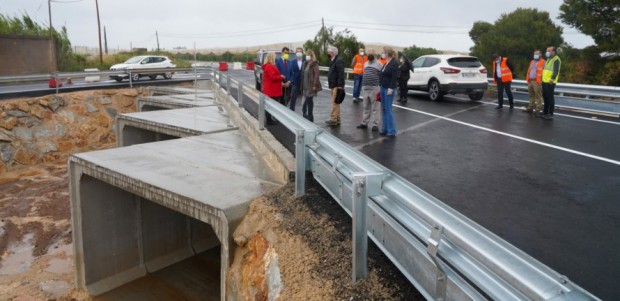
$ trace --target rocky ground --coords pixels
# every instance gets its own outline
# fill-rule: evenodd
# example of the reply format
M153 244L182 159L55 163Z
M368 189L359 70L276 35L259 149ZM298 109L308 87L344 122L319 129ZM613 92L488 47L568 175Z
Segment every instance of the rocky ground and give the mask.
M71 153L114 147L113 120L115 114L134 111L133 101L140 91L129 89L68 93L58 96L3 101L0 106L0 300L91 300L84 293L73 290L73 258L66 158ZM307 194L300 198L293 197L293 188L289 186L255 200L242 226L235 233L235 239L240 246L236 264L240 266L259 265L268 252L278 258L282 289L279 300L422 300L421 296L380 251L371 242L369 279L351 283L351 219L330 197L322 188L311 182ZM239 292L240 300L265 300L265 292L260 280L264 273L230 274L231 282L238 280L245 284Z

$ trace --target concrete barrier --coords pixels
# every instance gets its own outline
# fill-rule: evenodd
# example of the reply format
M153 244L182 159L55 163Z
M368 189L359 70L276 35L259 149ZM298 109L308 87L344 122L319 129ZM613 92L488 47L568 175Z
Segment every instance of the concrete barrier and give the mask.
M236 105L216 106L213 99L208 100L211 105L197 106L201 101L183 99L192 95L151 96L162 102L175 103L181 107L192 104L191 108L122 114L117 117L117 133L119 148L72 155L69 159L69 179L76 273L76 286L92 295L100 295L156 271L163 272L194 255L219 254L219 300L225 300L226 277L233 253L232 232L246 213L250 200L284 184L290 173L289 166L282 166L283 159L274 160L273 153L264 156L265 146L257 148L261 144L277 144L276 140L260 142L262 137L248 137L247 127L256 127L240 116L238 110L231 113L223 108L236 108ZM271 145L271 149L285 149L281 146ZM224 104L229 99L220 99Z
M138 113L131 113L118 115L116 122L117 147L121 147L144 143L169 140L184 137L210 134L239 129L231 123L227 115L218 108L214 106L184 109L157 111L153 111Z
M193 94L165 95L155 96L138 97L136 101L137 111L145 111L162 110L197 107L204 106L215 106L217 105L214 98L214 94L211 92L205 92L207 93Z
M242 68L242 64L239 62L234 62L233 65L233 70L241 70Z

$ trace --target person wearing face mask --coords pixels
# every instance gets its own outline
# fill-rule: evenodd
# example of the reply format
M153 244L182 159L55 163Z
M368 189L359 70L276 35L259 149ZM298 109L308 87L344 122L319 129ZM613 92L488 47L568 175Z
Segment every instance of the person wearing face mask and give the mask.
M377 61L383 65L385 65L388 60L387 55L384 53L382 53Z
M302 66L305 60L303 56L303 48L297 46L295 53L295 58L289 61L288 75L287 76L288 82L287 82L290 87L290 93L289 108L295 112L296 101L299 95L300 91L300 86Z
M526 81L528 84L529 100L529 104L526 110L522 112L531 113L533 112L537 114L541 113L542 107L542 77L543 69L545 61L541 56L540 50L535 50L526 75Z
M498 53L495 53L493 63L493 78L494 82L497 86L498 102L498 106L494 109L501 110L503 106L503 95L505 90L509 100L510 109L513 109L514 105L514 101L513 96L511 89L511 83L513 79L514 70L513 66L507 57L500 56Z
M380 135L391 137L396 137L396 126L392 110L392 103L397 86L397 76L398 72L397 53L390 47L384 47L383 55L387 60L383 67L380 76L380 90L382 114L382 125Z
M262 92L267 96L273 99L282 103L282 89L284 76L280 74L279 70L275 65L276 56L275 53L268 53L265 59L265 61L262 67L263 69L263 79ZM266 113L266 121L269 126L275 124L273 119L269 113Z
M289 51L290 51L288 47L283 47L281 52L281 56L276 58L275 64L281 75L285 77L284 81L288 80L286 77L288 74L288 69L290 64L289 59ZM283 90L282 95L282 99L281 104L285 104L288 102L290 90L288 85L283 85L282 90Z
M302 68L300 83L301 90L303 94L304 100L302 107L302 113L303 117L311 121L314 121L313 114L313 99L322 88L319 78L319 65L312 50L308 50Z
M411 62L405 55L401 55L400 61L399 72L398 79L399 77L399 97L398 102L406 103L407 101L408 81L410 78L410 70L414 70Z
M351 65L353 69L354 78L354 82L353 95L354 102L358 102L362 100L360 97L361 88L364 69L364 64L368 61L368 57L365 55L364 48L360 48L358 52L353 59Z
M559 79L560 70L561 64L561 60L556 54L556 50L554 46L549 46L546 51L547 60L545 63L542 74L542 93L544 102L542 118L549 120L553 119L553 114L555 103L554 97L554 93L555 87Z
M345 83L344 62L338 55L338 49L333 46L329 46L327 52L328 57L330 60L330 64L327 77L328 77L328 86L331 91L332 108L329 121L328 119L325 123L331 126L338 126L341 122L340 105L341 101L340 96L343 96Z

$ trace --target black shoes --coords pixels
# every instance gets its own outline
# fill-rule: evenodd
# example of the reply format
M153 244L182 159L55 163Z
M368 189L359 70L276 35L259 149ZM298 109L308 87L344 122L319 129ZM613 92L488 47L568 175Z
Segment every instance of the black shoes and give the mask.
M378 126L373 126L371 130L375 132L380 130L379 129Z
M546 115L542 115L542 118L546 120L552 120L554 118L553 115L549 114L544 114Z
M502 106L499 106L495 107L495 110L501 110L502 108Z
M356 127L359 129L367 129L368 127L368 126L364 124L360 124Z

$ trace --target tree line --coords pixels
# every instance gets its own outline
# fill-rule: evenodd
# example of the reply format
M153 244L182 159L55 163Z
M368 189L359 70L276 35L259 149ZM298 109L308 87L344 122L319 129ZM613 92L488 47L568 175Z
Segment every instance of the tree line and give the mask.
M470 54L479 58L485 66L490 69L493 53L500 53L510 58L514 65L517 79L523 79L534 50L538 49L543 52L549 46L558 46L558 55L562 58L561 82L620 86L620 6L613 1L599 0L565 0L560 8L560 18L563 22L592 37L597 45L578 49L567 43L562 38L563 28L554 23L547 12L529 8L519 8L512 12L503 14L493 23L482 21L475 22L468 34L475 44L470 50ZM113 64L122 62L131 56L141 54L137 52L128 52L107 56L102 64L92 56L73 53L67 34L67 29L63 26L60 31L52 30L52 35L55 43L58 69L62 71L74 71L90 68L108 69ZM322 66L326 66L329 62L326 52L328 44L338 47L340 56L345 62L350 62L357 53L359 48L366 48L349 29L335 32L333 27L322 26L313 39L305 41L303 48L313 50ZM155 53L169 56L180 67L188 67L195 58L200 61L254 61L256 54L251 52L233 53L229 51L220 54L210 53L170 53L162 51ZM20 17L8 17L0 14L0 34L9 34L39 36L49 36L49 30L34 22L27 14ZM414 45L404 49L401 53L413 61L421 55L441 53L438 49L418 47ZM375 49L379 54L382 49Z

